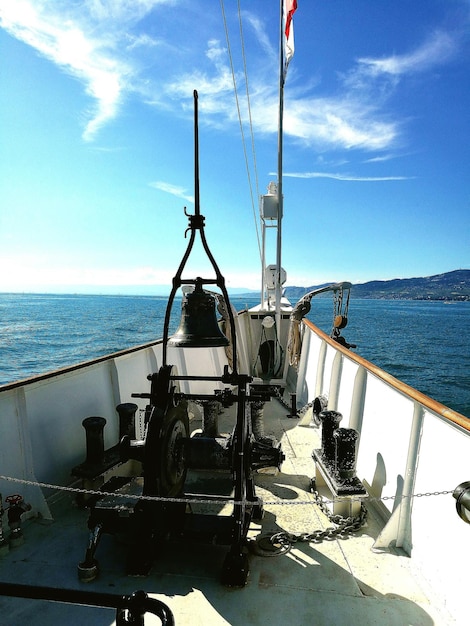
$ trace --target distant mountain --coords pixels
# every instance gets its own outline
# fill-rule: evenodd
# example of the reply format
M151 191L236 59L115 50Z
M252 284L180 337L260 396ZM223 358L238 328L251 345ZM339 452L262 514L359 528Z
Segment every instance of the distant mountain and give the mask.
M455 301L470 301L470 270L456 270L451 272L420 278L397 279L382 281L372 281L360 284L353 284L351 291L352 295L356 298L385 299L428 300ZM291 302L295 302L307 293L325 285L317 285L306 288L302 287L287 287L284 294Z

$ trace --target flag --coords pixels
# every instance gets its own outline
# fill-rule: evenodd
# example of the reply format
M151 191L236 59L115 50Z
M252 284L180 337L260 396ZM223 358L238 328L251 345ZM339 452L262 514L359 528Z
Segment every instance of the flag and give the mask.
M293 16L297 8L297 0L283 0L283 14L284 36L284 78L285 80L288 65L294 54L294 39Z

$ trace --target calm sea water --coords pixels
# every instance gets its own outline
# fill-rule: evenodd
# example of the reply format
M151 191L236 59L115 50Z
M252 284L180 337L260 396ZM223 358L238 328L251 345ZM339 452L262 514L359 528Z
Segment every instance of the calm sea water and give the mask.
M0 384L10 382L114 352L159 338L162 332L167 301L165 297L129 296L45 295L0 294ZM470 312L470 302L446 304L442 302L351 300L349 311L349 323L343 333L349 342L357 344L356 352L412 386L456 410L470 417L470 340L467 328ZM326 332L330 333L333 314L332 300L324 298L313 299L309 317ZM239 310L256 304L258 300L233 297L232 304ZM180 315L179 302L174 303L170 333L176 328Z

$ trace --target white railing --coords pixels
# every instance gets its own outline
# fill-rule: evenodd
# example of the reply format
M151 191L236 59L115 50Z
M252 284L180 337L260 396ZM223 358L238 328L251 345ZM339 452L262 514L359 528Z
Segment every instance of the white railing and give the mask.
M319 395L328 396L328 408L343 413L342 426L355 428L360 433L357 463L357 474L367 488L371 498L384 521L383 529L375 544L376 549L400 548L420 562L424 573L436 589L443 589L449 595L449 576L455 586L447 601L459 603L459 597L465 596L465 578L456 574L459 555L467 550L470 540L470 527L458 517L452 492L461 483L470 479L470 420L400 381L371 363L342 347L306 320L303 336L303 345L297 390L298 405L306 404Z
M0 414L1 474L20 479L63 485L71 483L71 468L84 461L85 443L85 433L82 422L85 417L97 415L105 417L107 422L104 433L106 448L115 445L119 437L119 422L115 407L122 402L130 402L132 392L146 392L150 388L146 376L156 370L161 359L161 343L156 342L29 379L0 387ZM26 500L45 517L51 517L44 495L41 490L32 486L26 486L22 492ZM7 494L15 490L15 484L0 480L0 493ZM145 401L137 399L135 403L143 408Z

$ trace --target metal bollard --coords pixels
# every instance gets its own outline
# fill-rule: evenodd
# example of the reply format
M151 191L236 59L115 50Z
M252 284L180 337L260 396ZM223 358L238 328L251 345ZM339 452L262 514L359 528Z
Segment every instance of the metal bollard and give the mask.
M338 428L333 434L335 445L335 466L338 478L342 481L350 479L355 477L356 469L356 452L358 437L358 433L356 430L349 428Z
M83 419L82 424L86 431L86 456L85 465L101 465L104 460L104 439L103 432L106 422L106 418L94 416Z
M126 435L135 440L135 414L138 408L138 406L134 403L122 403L116 406L116 410L119 416L119 441Z
M336 450L335 441L333 437L334 433L343 417L341 413L331 410L320 411L319 417L322 425L322 455L325 461L327 462L334 467L336 455Z

